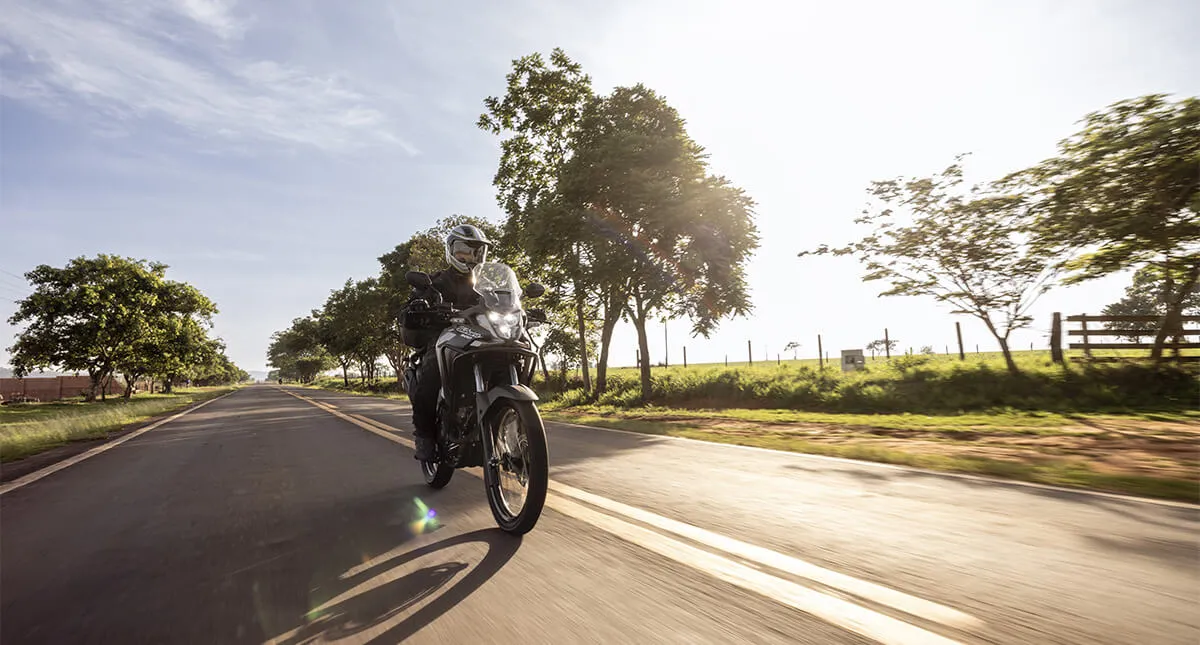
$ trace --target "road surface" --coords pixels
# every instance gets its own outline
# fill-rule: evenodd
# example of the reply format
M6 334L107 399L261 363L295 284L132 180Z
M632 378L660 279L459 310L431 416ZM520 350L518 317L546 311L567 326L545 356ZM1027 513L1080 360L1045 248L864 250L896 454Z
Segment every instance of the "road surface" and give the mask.
M496 531L478 478L462 470L444 491L424 488L406 436L411 417L405 403L311 390L255 385L218 400L114 448L0 495L0 640L7 645L47 643L303 643L307 642L546 643L1109 643L1195 645L1200 639L1199 513L1196 508L943 476L900 468L551 424L552 493L540 525L521 540ZM435 522L420 523L422 504L436 510Z

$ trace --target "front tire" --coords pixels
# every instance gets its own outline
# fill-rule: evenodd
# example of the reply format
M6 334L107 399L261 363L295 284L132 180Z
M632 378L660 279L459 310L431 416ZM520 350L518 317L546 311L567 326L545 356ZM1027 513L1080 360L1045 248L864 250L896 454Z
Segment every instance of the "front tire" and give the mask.
M500 466L484 465L488 468L496 468L494 485L486 485L488 501L495 520L502 530L513 535L522 535L532 530L540 518L548 490L548 449L546 433L540 416L533 402L502 399L489 416L487 441L493 441L492 455L500 461ZM512 466L519 462L525 478L523 501L519 509L513 509L512 494L505 492L501 481L506 466ZM503 454L502 448L512 443L513 430L519 431L518 445L508 447L521 454Z

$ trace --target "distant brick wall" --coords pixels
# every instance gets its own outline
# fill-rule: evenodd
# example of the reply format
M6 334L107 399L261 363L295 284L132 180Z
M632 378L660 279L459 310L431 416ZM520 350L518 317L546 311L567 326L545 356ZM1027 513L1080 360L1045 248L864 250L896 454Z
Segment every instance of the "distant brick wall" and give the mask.
M80 396L88 392L90 381L88 376L60 376L56 377L0 378L0 393L6 400L21 395L36 398L42 401L50 401ZM107 386L106 392L110 395L123 393L124 383L120 378L113 378Z

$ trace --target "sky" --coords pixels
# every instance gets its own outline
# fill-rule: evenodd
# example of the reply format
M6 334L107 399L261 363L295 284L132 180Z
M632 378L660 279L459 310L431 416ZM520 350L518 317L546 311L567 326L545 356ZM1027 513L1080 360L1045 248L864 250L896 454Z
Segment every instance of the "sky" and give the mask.
M458 213L501 219L491 182L499 157L499 139L474 127L486 96L501 94L512 59L562 46L592 77L598 91L642 82L662 93L687 121L690 135L708 150L713 171L727 176L754 197L762 243L749 267L755 310L750 317L726 321L711 338L689 338L686 320L667 324L671 363L678 363L685 344L692 363L742 359L752 338L756 361L800 341L799 355L815 357L818 333L831 356L881 337L885 326L903 348L954 346L954 321L962 322L967 349L995 347L983 325L927 298L879 298L881 283L862 282L862 267L852 258L797 258L801 250L853 240L870 180L935 173L966 151L970 176L991 179L1049 156L1086 113L1147 92L1200 95L1200 4L1187 0L1059 0L811 2L621 0L547 3L533 0L429 2L291 0L285 3L226 0L0 0L0 306L0 365L17 329L6 322L29 289L21 275L39 264L63 265L72 257L110 253L165 262L170 278L194 284L218 304L214 333L227 341L229 357L246 370L265 370L269 335L322 304L348 278L362 279L378 273L378 257L443 216ZM1014 334L1014 346L1045 345L1052 312L1093 313L1122 294L1128 274L1046 293L1034 308L1035 327ZM636 335L626 326L617 330L612 363L633 364ZM662 325L651 334L651 360L663 360Z

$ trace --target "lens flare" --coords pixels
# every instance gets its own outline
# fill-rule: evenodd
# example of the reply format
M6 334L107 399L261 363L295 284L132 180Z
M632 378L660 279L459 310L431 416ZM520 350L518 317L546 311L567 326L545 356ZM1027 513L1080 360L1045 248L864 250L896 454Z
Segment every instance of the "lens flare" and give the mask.
M414 536L436 529L439 525L436 510L431 508L418 498L414 498L414 503L418 509L417 518L409 525Z

